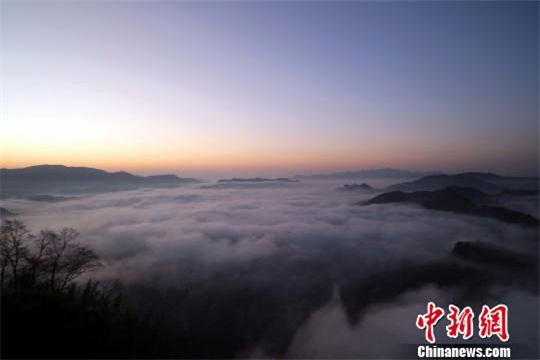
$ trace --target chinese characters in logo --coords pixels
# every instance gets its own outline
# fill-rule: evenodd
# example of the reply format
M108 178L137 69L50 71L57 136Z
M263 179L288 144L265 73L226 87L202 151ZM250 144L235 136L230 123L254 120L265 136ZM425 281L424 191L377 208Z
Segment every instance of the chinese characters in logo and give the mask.
M457 306L453 305L449 305L450 313L446 316L450 323L446 328L448 337L457 338L459 334L463 334L463 339L468 339L472 337L473 333L473 323L474 313L470 307L466 307L461 311Z
M494 335L498 336L501 341L506 342L509 338L507 318L508 314L508 309L506 305L500 304L490 309L488 306L484 305L481 312L479 320L479 328L480 326L479 336L482 338L488 338Z
M419 329L425 329L425 336L427 341L431 343L435 343L434 327L437 323L444 315L444 310L441 308L436 306L433 302L429 302L427 308L427 313L423 315L419 315L417 318L416 325Z
M482 311L478 319L479 335L482 338L489 338L495 335L502 341L505 342L509 340L508 323L508 307L502 303L491 308L486 305L482 306ZM468 306L462 309L454 305L449 305L449 312L446 317L450 323L446 327L447 336L451 338L457 338L461 335L463 339L467 340L473 336L474 328L474 311ZM435 338L434 329L437 323L443 318L445 313L444 309L436 306L434 302L429 302L427 306L427 313L418 315L416 322L417 328L425 331L425 339L432 344L436 342Z

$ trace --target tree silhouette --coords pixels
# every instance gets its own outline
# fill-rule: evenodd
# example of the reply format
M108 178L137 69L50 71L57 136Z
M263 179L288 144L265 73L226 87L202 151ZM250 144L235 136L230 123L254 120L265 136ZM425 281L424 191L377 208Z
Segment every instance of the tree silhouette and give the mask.
M22 222L17 220L5 220L0 227L0 261L1 267L0 282L2 290L4 289L5 280L11 280L11 286L17 291L21 269L25 264L22 263L26 258L28 254L28 249L27 244L33 237L33 236Z
M59 231L43 230L36 235L32 234L22 222L17 220L5 220L0 227L1 303L1 316L2 322L0 358L158 358L166 354L167 344L162 338L158 327L147 317L141 318L124 299L117 284L111 286L90 279L82 284L76 280L82 275L101 266L98 256L88 247L75 242L79 234L72 228L64 228Z
M0 230L0 242L1 286L2 290L18 291L20 280L24 278L26 286L41 285L53 290L63 290L83 274L96 268L101 265L98 257L93 250L74 241L80 233L71 228L64 228L57 232L50 230L41 230L38 235L32 234L20 220L7 220L2 223Z

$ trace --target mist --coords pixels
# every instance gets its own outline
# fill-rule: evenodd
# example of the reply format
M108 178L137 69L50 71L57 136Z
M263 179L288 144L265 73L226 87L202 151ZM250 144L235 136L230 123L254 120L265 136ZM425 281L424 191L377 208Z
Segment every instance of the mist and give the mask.
M136 190L84 195L53 203L7 198L2 206L14 212L32 229L72 227L80 232L80 241L96 251L106 266L90 276L106 281L121 280L128 295L139 311L151 314L174 339L187 345L182 349L190 357L272 357L293 358L380 357L387 358L403 356L405 344L421 343L424 335L414 325L416 315L425 311L425 304L431 300L444 307L451 303L478 306L505 302L509 304L512 340L525 346L527 354L536 354L538 327L527 319L539 309L531 305L538 301L537 273L464 262L451 254L456 242L478 242L538 260L538 228L527 228L489 219L429 210L414 205L400 204L357 206L358 202L369 199L373 194L336 191L343 181L302 181L289 183L233 184L194 184L171 188L142 188ZM520 201L520 209L538 209L538 201L536 197ZM374 187L390 185L390 180L366 179ZM441 342L449 340L441 334Z

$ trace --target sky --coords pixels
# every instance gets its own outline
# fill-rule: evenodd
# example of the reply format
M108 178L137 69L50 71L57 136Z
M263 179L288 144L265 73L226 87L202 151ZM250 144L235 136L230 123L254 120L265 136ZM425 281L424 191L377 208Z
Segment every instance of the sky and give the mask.
M390 166L418 170L462 171L467 170L494 171L509 174L537 174L539 165L538 84L538 3L534 2L257 2L130 2L25 2L1 2L1 89L0 158L2 167L20 167L44 163L86 166L143 173L170 172L180 174L223 172L243 174L276 174L317 172Z

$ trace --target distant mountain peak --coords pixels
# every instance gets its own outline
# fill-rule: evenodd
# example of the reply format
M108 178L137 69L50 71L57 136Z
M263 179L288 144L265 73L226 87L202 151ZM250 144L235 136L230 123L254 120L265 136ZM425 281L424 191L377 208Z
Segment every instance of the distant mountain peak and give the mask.
M109 172L100 169L85 167L75 167L60 165L51 165L45 164L16 169L1 169L0 176L2 183L2 196L47 194L52 193L66 193L113 191L144 186L172 186L180 184L198 182L198 180L190 178L180 178L173 174L148 176L137 176L125 171Z
M538 189L538 183L537 179L504 176L492 173L472 172L463 172L465 173L431 175L422 177L422 178L389 186L387 190L401 190L406 191L421 190L430 191L448 187L466 187L475 188L485 192L492 193L498 192L507 189L511 190L517 188L521 190L531 190Z
M353 183L355 184L345 184L337 190L346 191L359 191L357 190L364 191L373 191L374 189L373 187L364 182L364 183L359 184Z
M445 188L429 191L416 191L412 192L394 191L384 193L358 204L365 205L396 203L412 203L417 204L427 209L451 212L460 214L491 218L505 222L525 226L537 227L539 223L538 219L528 214L506 208L492 203L496 201L496 195L488 195L475 188L465 187L445 187Z
M443 174L439 172L418 172L392 168L378 168L376 169L367 169L352 171L347 171L321 174L299 175L295 176L298 178L315 179L350 179L373 178L410 178L408 179L417 178L429 175Z
M240 178L222 179L218 180L218 183L243 182L248 183L269 182L297 182L297 180L293 180L288 178L264 178L256 177L254 178Z

